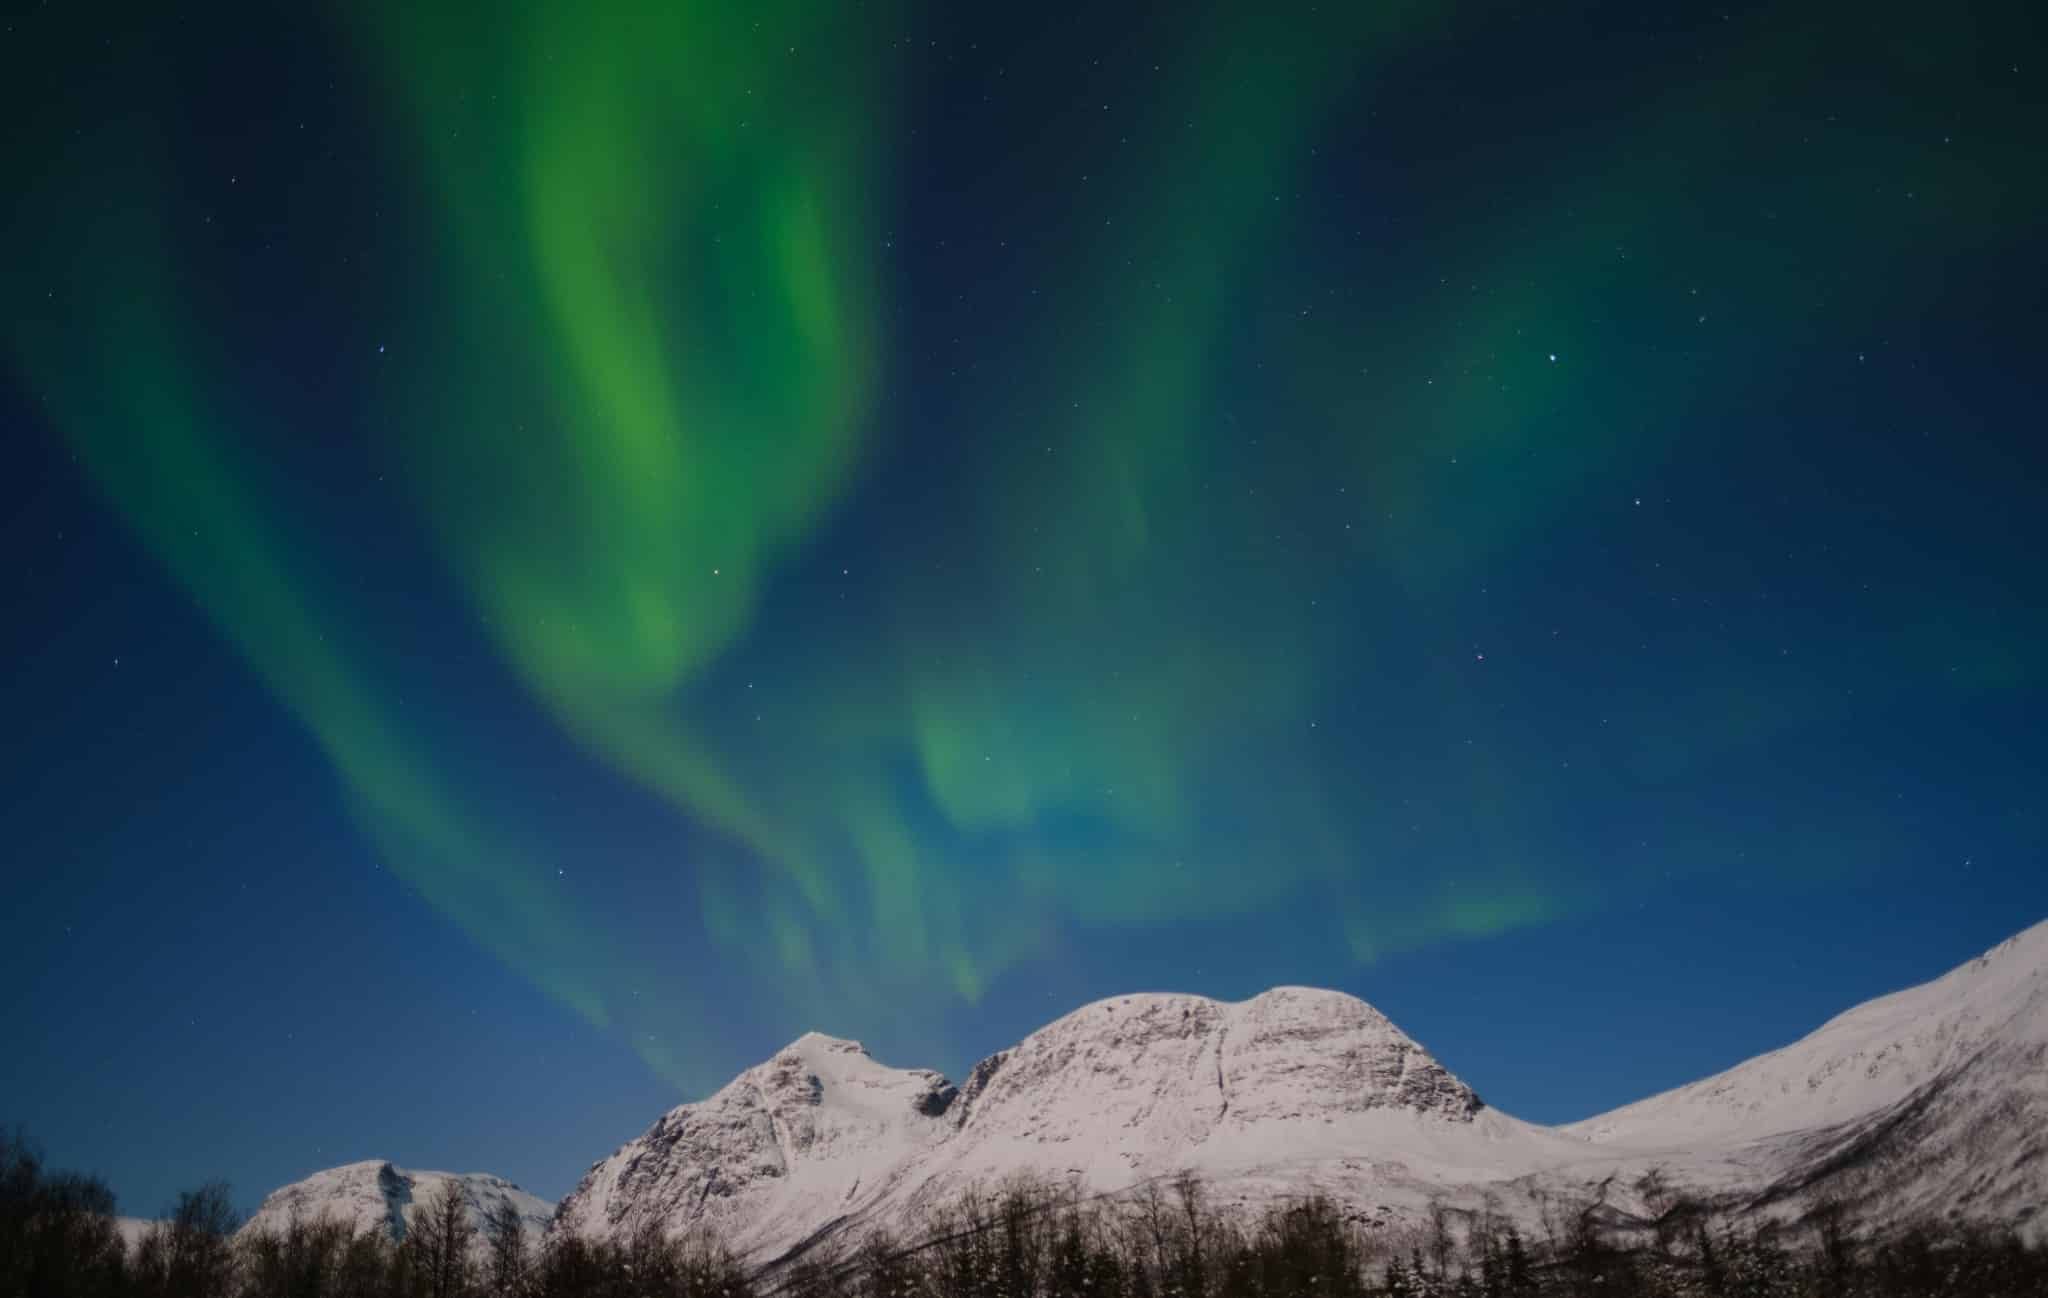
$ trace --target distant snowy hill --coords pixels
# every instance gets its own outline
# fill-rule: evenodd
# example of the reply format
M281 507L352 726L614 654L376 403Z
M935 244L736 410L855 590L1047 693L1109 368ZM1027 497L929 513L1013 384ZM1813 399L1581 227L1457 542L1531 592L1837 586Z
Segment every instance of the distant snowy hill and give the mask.
M117 1216L113 1219L116 1232L126 1250L132 1255L146 1235L159 1224L158 1220L125 1216Z
M409 1170L375 1160L329 1168L270 1193L241 1229L244 1234L261 1230L282 1231L295 1215L307 1221L323 1218L348 1223L359 1232L381 1231L394 1241L401 1241L419 1204L429 1200L445 1183L455 1183L467 1203L471 1222L481 1234L488 1216L501 1203L510 1202L519 1213L530 1237L538 1241L553 1216L553 1205L494 1175Z
M1222 1202L1248 1206L1322 1190L1368 1221L1414 1219L1434 1198L1460 1209L1488 1203L1533 1223L1558 1196L1599 1196L1615 1221L1646 1220L1657 1209L1638 1187L1653 1168L1676 1190L1724 1211L1797 1213L1824 1197L1845 1200L1876 1224L1937 1211L2048 1234L2048 923L2042 923L1935 982L1854 1008L1801 1041L1703 1081L1564 1128L1547 1128L1498 1113L1371 1006L1341 993L1284 987L1238 1004L1162 993L1111 998L1072 1013L980 1063L957 1089L937 1072L888 1068L854 1043L810 1033L705 1100L677 1107L588 1173L558 1209L557 1225L599 1235L712 1226L757 1264L878 1225L909 1231L960 1189L1026 1170L1091 1191L1114 1191L1185 1169L1202 1174Z

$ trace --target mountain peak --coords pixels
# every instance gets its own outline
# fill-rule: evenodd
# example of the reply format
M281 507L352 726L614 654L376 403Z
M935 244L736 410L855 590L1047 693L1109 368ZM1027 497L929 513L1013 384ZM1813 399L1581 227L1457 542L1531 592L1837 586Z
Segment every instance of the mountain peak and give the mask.
M1478 1097L1373 1007L1346 993L1308 987L1279 987L1239 1003L1181 994L1149 993L1107 998L1065 1016L977 1067L964 1092L963 1127L988 1127L1000 1118L1040 1141L1069 1142L1107 1124L1127 1133L1123 1141L1159 1148L1202 1143L1216 1124L1244 1125L1275 1118L1398 1109L1449 1121L1468 1121L1484 1106Z
M858 1042L808 1031L707 1098L675 1107L642 1135L593 1166L562 1206L557 1220L573 1229L595 1233L629 1231L651 1223L673 1230L701 1223L721 1230L744 1247L749 1229L774 1229L785 1220L850 1203L883 1189L889 1172L941 1140L952 1127L946 1116L958 1093L944 1076L932 1070L892 1068L873 1059Z
M862 1043L852 1040L833 1037L813 1029L804 1033L784 1047L778 1054L794 1053L807 1055L817 1051L826 1054L847 1054L867 1057L868 1053Z

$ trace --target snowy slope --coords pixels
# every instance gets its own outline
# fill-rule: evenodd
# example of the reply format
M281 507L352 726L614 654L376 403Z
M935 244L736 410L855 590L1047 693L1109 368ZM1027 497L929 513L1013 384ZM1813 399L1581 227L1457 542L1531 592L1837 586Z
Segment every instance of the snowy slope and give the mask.
M1883 1221L1948 1212L2038 1235L2048 1231L2048 922L2032 927L1937 980L1859 1005L1794 1043L1709 1078L1560 1129L1632 1164L1665 1166L1712 1190L1730 1207L1798 1209L1824 1197L1843 1199L1867 1219Z
M2048 1042L2048 921L2030 928L1935 981L1864 1003L1840 1015L1797 1042L1716 1075L1560 1129L1595 1142L1654 1141L1677 1145L1748 1139L1845 1123L1892 1105L1927 1083L1962 1066L1987 1045Z
M1492 1206L1533 1223L1546 1196L1600 1196L1619 1223L1651 1215L1636 1185L1653 1168L1681 1191L1722 1211L1797 1213L1823 1197L1844 1199L1875 1225L1942 1210L2043 1234L2048 1217L2048 922L1934 982L1854 1008L1797 1043L1695 1084L1564 1128L1544 1128L1495 1111L1370 1005L1336 992L1282 987L1240 1004L1162 993L1111 998L1072 1013L980 1063L957 1090L936 1072L885 1067L855 1043L809 1034L704 1101L680 1106L592 1170L560 1206L557 1225L598 1235L711 1227L757 1264L880 1225L912 1232L959 1191L1025 1171L1091 1191L1116 1191L1189 1169L1202 1175L1222 1203L1250 1206L1319 1189L1370 1221L1414 1220L1434 1198L1456 1207Z
M467 1202L471 1222L481 1235L489 1213L502 1203L510 1202L525 1222L529 1236L537 1241L552 1219L553 1205L503 1179L489 1174L460 1174L402 1169L390 1163L371 1160L324 1170L270 1193L241 1229L242 1233L284 1230L294 1215L306 1220L322 1218L346 1222L359 1232L381 1231L395 1241L402 1240L413 1213L446 1183L455 1183Z

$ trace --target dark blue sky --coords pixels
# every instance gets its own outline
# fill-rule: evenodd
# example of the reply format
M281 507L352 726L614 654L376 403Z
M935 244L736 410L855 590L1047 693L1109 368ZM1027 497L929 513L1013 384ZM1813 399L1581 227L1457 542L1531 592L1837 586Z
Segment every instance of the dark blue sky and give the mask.
M1539 1122L1577 1119L1780 1045L1854 1002L1933 976L2046 915L2042 561L2047 552L2039 74L2011 58L2033 23L2020 6L1973 6L1932 33L1819 9L1419 6L1370 19L1008 14L762 10L758 22L641 23L583 4L484 29L432 7L366 5L325 14L13 18L0 61L12 172L0 403L8 615L0 629L0 790L8 832L0 1113L147 1215L183 1186L226 1175L241 1205L313 1169L363 1158L503 1174L548 1197L658 1115L814 1027L951 1075L1082 1001L1141 988L1244 997L1279 982L1335 986L1371 1000L1499 1108Z

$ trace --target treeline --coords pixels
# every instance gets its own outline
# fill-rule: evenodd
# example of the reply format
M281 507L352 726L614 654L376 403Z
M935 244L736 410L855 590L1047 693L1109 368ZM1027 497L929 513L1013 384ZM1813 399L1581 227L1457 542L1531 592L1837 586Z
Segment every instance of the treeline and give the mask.
M1212 1206L1201 1183L1186 1176L1095 1199L1020 1179L993 1190L970 1189L930 1215L913 1239L879 1232L841 1243L829 1241L752 1272L712 1238L644 1231L624 1240L591 1240L556 1231L536 1245L510 1208L477 1226L452 1183L418 1205L402 1242L329 1220L293 1220L278 1230L237 1233L225 1188L217 1183L187 1193L130 1248L115 1227L113 1196L98 1179L50 1170L20 1138L0 1136L0 1298L1596 1298L2041 1298L2048 1293L2048 1255L2010 1238L1957 1229L1907 1231L1872 1240L1837 1210L1821 1210L1800 1226L1716 1224L1674 1202L1656 1221L1607 1228L1596 1203L1553 1204L1530 1235L1501 1213L1434 1207L1422 1225L1396 1228L1366 1226L1321 1197L1280 1204L1252 1217Z

